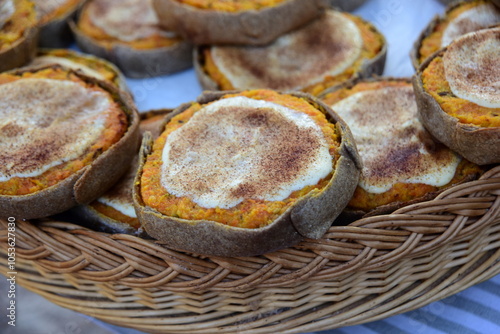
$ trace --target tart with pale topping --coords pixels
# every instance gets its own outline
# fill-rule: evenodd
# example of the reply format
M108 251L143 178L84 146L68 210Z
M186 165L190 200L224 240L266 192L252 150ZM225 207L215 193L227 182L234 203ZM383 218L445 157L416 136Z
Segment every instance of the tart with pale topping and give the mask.
M115 85L119 88L125 91L129 92L125 79L119 69L111 63L103 59L87 54L81 53L67 49L39 49L37 56L28 66L46 66L56 64L69 69L78 70L82 71L85 75L93 77L99 80L107 81Z
M316 95L327 88L359 76L367 76L374 73L381 74L384 68L386 48L384 37L371 25L357 16L328 9L322 17L302 28L282 36L268 46L204 46L196 48L195 65L200 82L204 88L213 90L252 89L261 88L283 90L302 90Z
M463 1L457 2L447 8L446 13L442 16L435 17L424 30L416 42L411 54L414 67L418 68L421 63L435 52L448 45L455 39L467 33L486 28L500 23L500 8L496 7L491 0L475 0L473 1Z
M38 17L38 23L40 27L40 34L39 45L43 47L49 47L53 48L60 47L64 47L70 44L72 40L71 33L67 21L73 16L80 6L85 0L32 0L36 5Z
M112 185L125 171L126 162L137 146L137 113L127 94L122 96L114 87L74 72L57 67L50 67L43 69L29 69L0 74L0 212L4 215L15 216L21 218L38 218L61 212L77 204L91 201Z
M328 228L347 203L356 185L359 173L358 157L348 129L343 122L325 106L308 95L280 93L268 90L255 90L233 93L207 94L194 103L180 107L173 114L162 133L152 146L148 142L142 143L145 160L139 169L135 190L136 210L145 230L152 236L174 248L199 253L226 256L242 256L260 254L295 244L305 237L319 238Z
M480 164L500 163L500 89L498 81L500 74L500 27L482 30L464 35L423 63L418 72L414 77L414 84L420 117L428 130L439 140L471 161Z
M192 46L176 34L160 27L158 18L152 6L152 0L91 0L82 7L77 23L71 23L79 47L86 52L109 60L114 63L123 71L126 76L139 78L157 76L182 70L192 66Z
M402 79L359 80L355 85L347 85L325 95L322 100L344 119L352 131L363 165L360 181L346 211L356 216L369 215L389 212L408 203L430 199L439 191L458 183L473 179L481 172L479 167L465 160L445 146L434 140L419 121L414 91L410 80Z
M0 72L23 66L35 57L38 38L38 29L36 26L37 20L35 6L30 0L0 0Z
M322 0L242 0L153 0L156 11L160 19L161 25L167 29L175 31L195 44L230 44L253 45L264 45L271 42L281 35L299 27L318 17L322 12L324 5Z

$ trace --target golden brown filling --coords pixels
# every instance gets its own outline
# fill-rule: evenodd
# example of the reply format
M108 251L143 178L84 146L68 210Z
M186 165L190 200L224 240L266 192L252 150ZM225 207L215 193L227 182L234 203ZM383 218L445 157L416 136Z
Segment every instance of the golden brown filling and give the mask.
M439 19L433 31L426 37L422 41L419 51L419 61L421 63L427 58L435 52L439 50L443 47L442 42L444 33L451 23L459 17L459 16L472 9L487 5L492 6L489 10L493 11L495 10L490 1L481 0L477 1L465 2L455 7L445 14L445 18ZM477 30L471 23L463 22L461 28L464 33Z
M481 127L500 127L500 108L489 108L478 105L472 102L455 96L452 92L445 76L443 61L442 56L436 56L424 70L421 77L423 82L423 87L440 105L444 112L458 119L462 123L475 125Z
M294 191L286 199L274 201L247 198L235 206L225 209L219 207L211 208L202 207L186 196L180 197L174 196L164 189L161 179L162 167L162 155L167 139L172 132L182 127L203 106L198 103L193 103L188 109L176 116L168 123L164 132L154 143L153 151L148 157L143 169L141 180L141 195L145 204L168 216L192 220L207 220L214 221L232 226L247 228L256 228L264 226L275 220L300 198L311 192L320 192L331 180L332 173L314 185L306 186L299 190ZM319 127L328 145L330 154L333 158L333 167L335 167L338 156L338 149L340 140L334 124L328 122L324 114L304 99L267 90L255 90L236 94L228 94L223 97L228 98L242 96L257 100L272 102L309 115Z
M20 75L4 73L0 74L0 85L11 83L25 79L50 79L64 81L68 81L80 85L90 92L100 92L109 95L110 105L104 125L105 129L96 141L78 158L55 165L39 175L22 177L14 176L7 180L0 183L0 195L24 195L34 193L55 185L93 162L101 154L122 138L128 127L127 116L120 106L109 93L98 86L84 81L79 77L74 74L61 69L46 69L36 72L26 72ZM0 159L1 161L3 152L0 152ZM7 131L7 129L2 129L2 131Z
M90 5L98 7L94 11L99 11L98 4L89 3L91 4L85 6L81 13L78 23L78 26L83 33L97 41L105 47L110 48L115 44L123 44L135 49L152 49L171 46L181 41L181 38L172 35L158 29L154 33L138 37L131 40L126 40L115 37L114 35L96 24L92 16L93 15L91 10L89 10ZM119 24L126 26L132 25L132 22L123 21ZM138 29L143 28L139 22L137 25ZM116 25L118 23L113 20L112 25ZM108 9L109 4L102 4ZM126 11L126 7L122 10ZM128 34L123 34L121 35L125 36Z
M30 28L36 24L36 13L34 4L30 1L26 0L14 0L15 12L5 23L0 31L0 51L8 49L16 42L22 38L27 28Z
M278 5L288 0L173 0L180 3L202 9L222 11L231 12L235 12L251 10L260 10L266 8L273 7Z
M359 30L363 41L363 45L359 59L356 60L353 65L341 73L333 76L327 75L322 82L308 86L301 90L316 95L328 88L344 82L354 76L368 59L372 59L378 55L384 46L384 42L383 38L372 25L358 17L347 13L342 14L355 23ZM234 89L233 85L218 68L214 61L210 47L202 48L202 61L204 70L217 84L221 90L229 90Z
M398 202L405 202L424 197L428 194L450 186L459 182L466 180L471 179L481 172L481 169L476 165L464 160L459 163L451 182L443 186L437 186L421 183L396 182L388 191L374 193L364 189L360 186L357 187L348 207L352 209L362 210L366 212L383 205ZM327 95L324 100L328 105L333 105L357 93L394 87L399 88L411 87L409 83L404 81L386 81L384 82L361 82L351 88L346 88L338 90ZM447 149L441 148L445 158ZM437 147L434 150L436 154L440 151ZM396 165L393 170L398 170L400 166ZM388 158L386 165L391 163L390 159ZM438 154L435 159L439 159L440 155ZM356 128L351 127L354 133ZM362 158L364 154L360 151ZM394 161L392 163L398 163Z

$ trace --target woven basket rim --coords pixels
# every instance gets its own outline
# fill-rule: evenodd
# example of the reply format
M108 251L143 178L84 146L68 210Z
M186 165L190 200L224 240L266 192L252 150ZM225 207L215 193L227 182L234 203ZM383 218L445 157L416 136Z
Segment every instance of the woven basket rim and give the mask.
M290 286L306 281L324 280L347 275L359 271L373 270L406 258L429 253L445 244L468 236L490 224L500 215L500 165L489 170L477 180L454 186L440 193L435 199L403 207L390 214L363 218L345 226L332 226L322 238L315 240L308 239L293 247L255 257L227 258L194 254L171 250L155 241L130 235L98 232L70 223L45 219L37 223L18 221L16 226L17 240L17 256L31 260L42 270L70 275L99 282L113 282L130 287L159 287L173 291L215 290L221 291ZM7 221L0 219L0 240L6 239Z

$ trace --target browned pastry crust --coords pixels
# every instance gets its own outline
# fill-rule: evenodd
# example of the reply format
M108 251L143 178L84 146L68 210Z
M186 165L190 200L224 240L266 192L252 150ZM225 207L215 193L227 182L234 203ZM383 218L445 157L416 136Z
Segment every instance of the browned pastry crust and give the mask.
M257 11L247 11L235 13L200 9L191 6L185 5L173 0L154 0L153 2L157 13L164 28L178 32L182 36L196 44L230 44L263 45L272 41L283 34L309 22L321 14L324 4L322 0L288 0L279 5Z
M424 88L422 78L422 73L425 69L435 57L442 56L448 48L444 48L425 61L420 67L418 71L413 77L413 83L420 117L423 124L433 136L468 160L477 164L482 165L500 162L500 127L479 127L459 122L459 120L445 112L439 104Z
M321 237L344 208L350 199L359 179L360 167L359 157L351 134L346 124L328 107L308 94L298 93L292 93L292 95L305 98L316 107L326 112L331 122L336 123L342 138L340 149L340 156L332 178L326 187L318 195L307 195L301 198L273 222L262 228L249 229L233 227L212 221L202 220L188 220L167 216L145 205L140 194L140 182L145 159L152 149L151 139L146 137L143 141L140 156L141 160L134 188L134 200L137 213L143 227L149 235L175 249L219 256L247 256L261 254L273 251L293 245L306 238L317 238ZM217 100L228 92L205 92L197 101L202 104ZM173 117L186 109L191 105L187 104L179 107L169 117Z

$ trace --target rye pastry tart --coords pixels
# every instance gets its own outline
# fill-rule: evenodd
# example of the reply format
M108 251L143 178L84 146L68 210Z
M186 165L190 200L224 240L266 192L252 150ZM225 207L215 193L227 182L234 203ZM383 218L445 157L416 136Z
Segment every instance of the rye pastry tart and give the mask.
M87 205L78 206L74 211L76 215L84 218L87 223L97 230L114 233L123 233L141 235L141 225L135 211L133 201L132 192L135 178L139 162L139 157L136 153L131 160L129 169L115 185L101 196ZM165 117L168 112L167 110L157 110L145 113L142 113L139 128L141 135L148 131L153 138L159 137Z
M39 46L50 48L59 48L68 46L72 42L73 38L68 25L68 20L71 19L78 9L86 0L32 0L36 6L38 17L38 24L40 28Z
M0 72L12 69L24 65L35 57L38 38L38 29L36 26L37 20L35 6L31 1L25 0L0 0Z
M141 163L134 188L134 199L139 219L148 234L175 249L218 256L247 256L261 254L293 245L305 238L318 238L322 236L348 202L358 181L359 171L358 155L350 133L343 121L327 107L309 95L297 93L289 94L266 90L252 90L243 92L205 93L196 102L183 105L174 111L160 136L153 144L147 140L143 142Z
M124 76L118 68L113 64L101 58L67 49L39 49L36 57L26 66L40 67L52 65L59 65L69 69L82 71L84 75L92 77L98 80L104 80L114 85L124 91L129 92Z
M162 26L166 29L176 31L182 36L196 44L227 44L264 45L271 42L281 35L305 24L318 17L322 12L324 5L322 0L310 0L306 1L300 0L153 0L155 8L158 14Z
M119 67L127 77L138 78L150 77L168 74L188 68L192 66L192 45L174 33L160 27L157 15L153 9L152 0L91 0L85 4L80 12L76 23L70 23L79 46L83 51L111 61Z
M369 23L354 15L333 10L328 10L318 19L304 27L282 36L268 46L201 46L196 48L195 57L195 66L199 80L203 88L212 90L251 89L262 88L280 90L301 90L315 95L329 87L334 86L358 76L363 77L382 73L385 64L386 44L384 37Z
M422 32L416 42L411 53L413 65L417 69L423 61L439 50L448 45L455 39L467 33L490 27L500 23L500 9L494 5L493 1L483 0L474 0L472 1L463 1L455 2L447 8L445 14L441 16L436 16Z
M343 215L346 218L355 219L365 216L391 212L402 206L419 201L432 199L439 191L455 184L476 178L481 171L480 167L465 160L445 146L433 139L429 132L427 132L418 118L417 106L412 85L410 79L400 79L382 78L375 80L359 80L354 84L350 84L326 94L322 99L347 123L353 134L363 165L359 184Z
M464 35L423 63L418 72L413 79L419 112L422 121L426 128L439 140L472 162L483 165L500 162L500 88L498 82L500 75L500 27L482 30Z
M14 216L23 219L39 218L64 211L78 204L87 203L96 198L115 183L126 170L127 163L135 152L138 144L138 114L128 95L122 94L111 85L63 68L55 67L22 70L0 73L0 216Z

